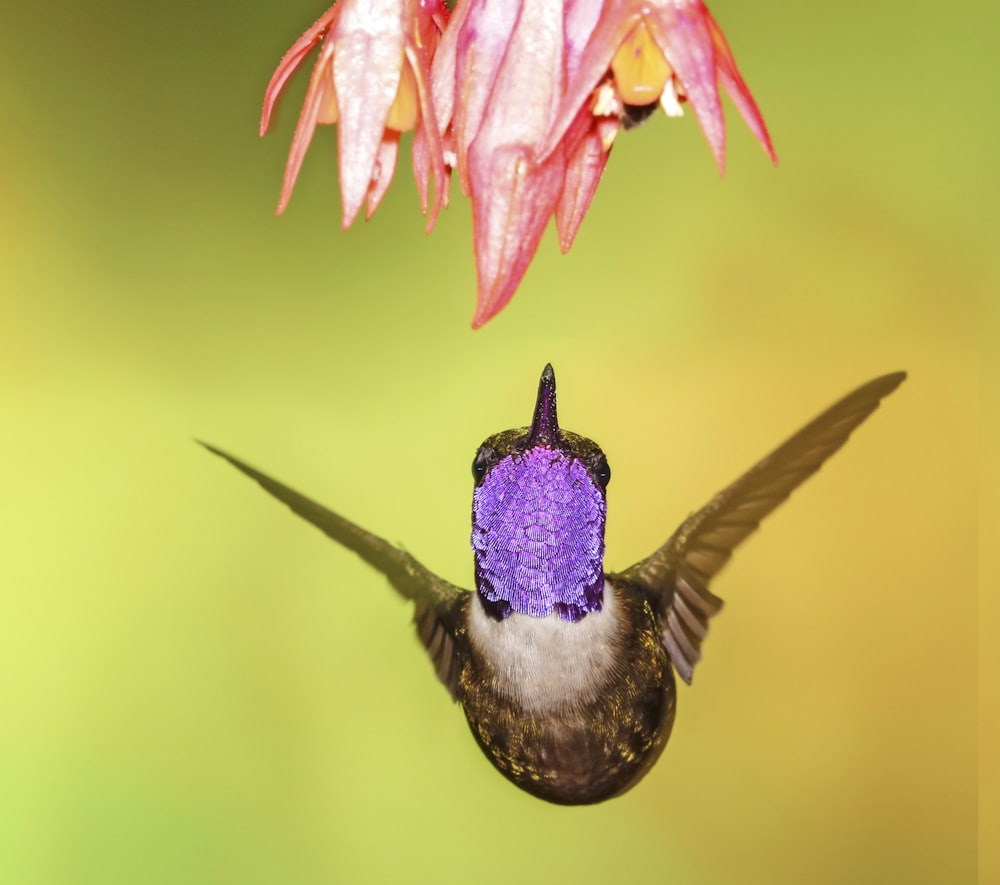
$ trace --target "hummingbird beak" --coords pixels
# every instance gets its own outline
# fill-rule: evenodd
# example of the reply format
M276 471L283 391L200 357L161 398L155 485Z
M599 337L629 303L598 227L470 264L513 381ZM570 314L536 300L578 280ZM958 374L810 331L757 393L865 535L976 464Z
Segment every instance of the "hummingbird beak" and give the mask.
M560 437L556 406L556 384L554 372L551 364L547 364L542 373L539 385L535 409L525 448L532 448L539 445L554 446L558 444Z

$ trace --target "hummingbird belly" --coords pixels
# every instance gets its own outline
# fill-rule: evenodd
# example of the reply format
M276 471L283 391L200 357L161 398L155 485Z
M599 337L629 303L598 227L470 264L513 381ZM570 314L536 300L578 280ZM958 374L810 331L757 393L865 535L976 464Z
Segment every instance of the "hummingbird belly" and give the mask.
M504 776L535 796L561 804L590 804L618 795L634 785L655 762L668 738L675 710L675 682L653 613L644 599L605 583L603 608L575 622L516 614L498 622L485 613L477 598L470 599L466 627L469 653L461 675L462 701L473 735L488 758Z

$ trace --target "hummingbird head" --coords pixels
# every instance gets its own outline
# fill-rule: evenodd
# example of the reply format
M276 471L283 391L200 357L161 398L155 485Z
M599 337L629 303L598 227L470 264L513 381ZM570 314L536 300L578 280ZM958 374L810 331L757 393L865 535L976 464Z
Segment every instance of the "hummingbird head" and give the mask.
M479 447L473 463L474 489L472 543L475 559L477 589L486 611L499 620L515 612L541 618L555 613L564 620L576 621L601 608L604 582L603 561L607 485L611 475L605 455L594 441L560 429L557 418L555 376L550 364L542 372L531 426L494 434Z

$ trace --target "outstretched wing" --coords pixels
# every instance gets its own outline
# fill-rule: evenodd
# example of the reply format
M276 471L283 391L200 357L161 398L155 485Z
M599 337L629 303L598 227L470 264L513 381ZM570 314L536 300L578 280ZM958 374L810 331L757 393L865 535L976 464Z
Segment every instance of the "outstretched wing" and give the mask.
M206 449L224 459L329 537L351 550L386 576L390 583L403 597L416 603L414 619L421 639L431 657L439 676L454 697L457 684L454 637L458 628L459 612L464 593L461 589L431 572L407 552L373 534L214 446L198 441Z
M846 442L850 435L907 376L903 371L869 381L829 408L684 521L667 542L647 558L625 570L621 576L660 597L665 619L663 640L676 670L689 685L708 629L708 620L722 609L723 601L708 590L711 579L722 569L737 546L759 527L760 522Z

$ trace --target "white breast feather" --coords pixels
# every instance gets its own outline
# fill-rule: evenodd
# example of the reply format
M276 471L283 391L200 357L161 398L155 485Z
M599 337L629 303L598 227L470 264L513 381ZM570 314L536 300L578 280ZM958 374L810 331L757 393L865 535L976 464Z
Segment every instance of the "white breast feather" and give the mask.
M555 614L542 618L515 613L498 622L487 614L477 598L470 600L468 630L473 649L484 656L498 674L501 689L531 712L544 713L560 708L577 707L596 698L603 689L614 663L618 629L617 603L613 587L605 581L602 610L588 614L578 622L565 621Z

